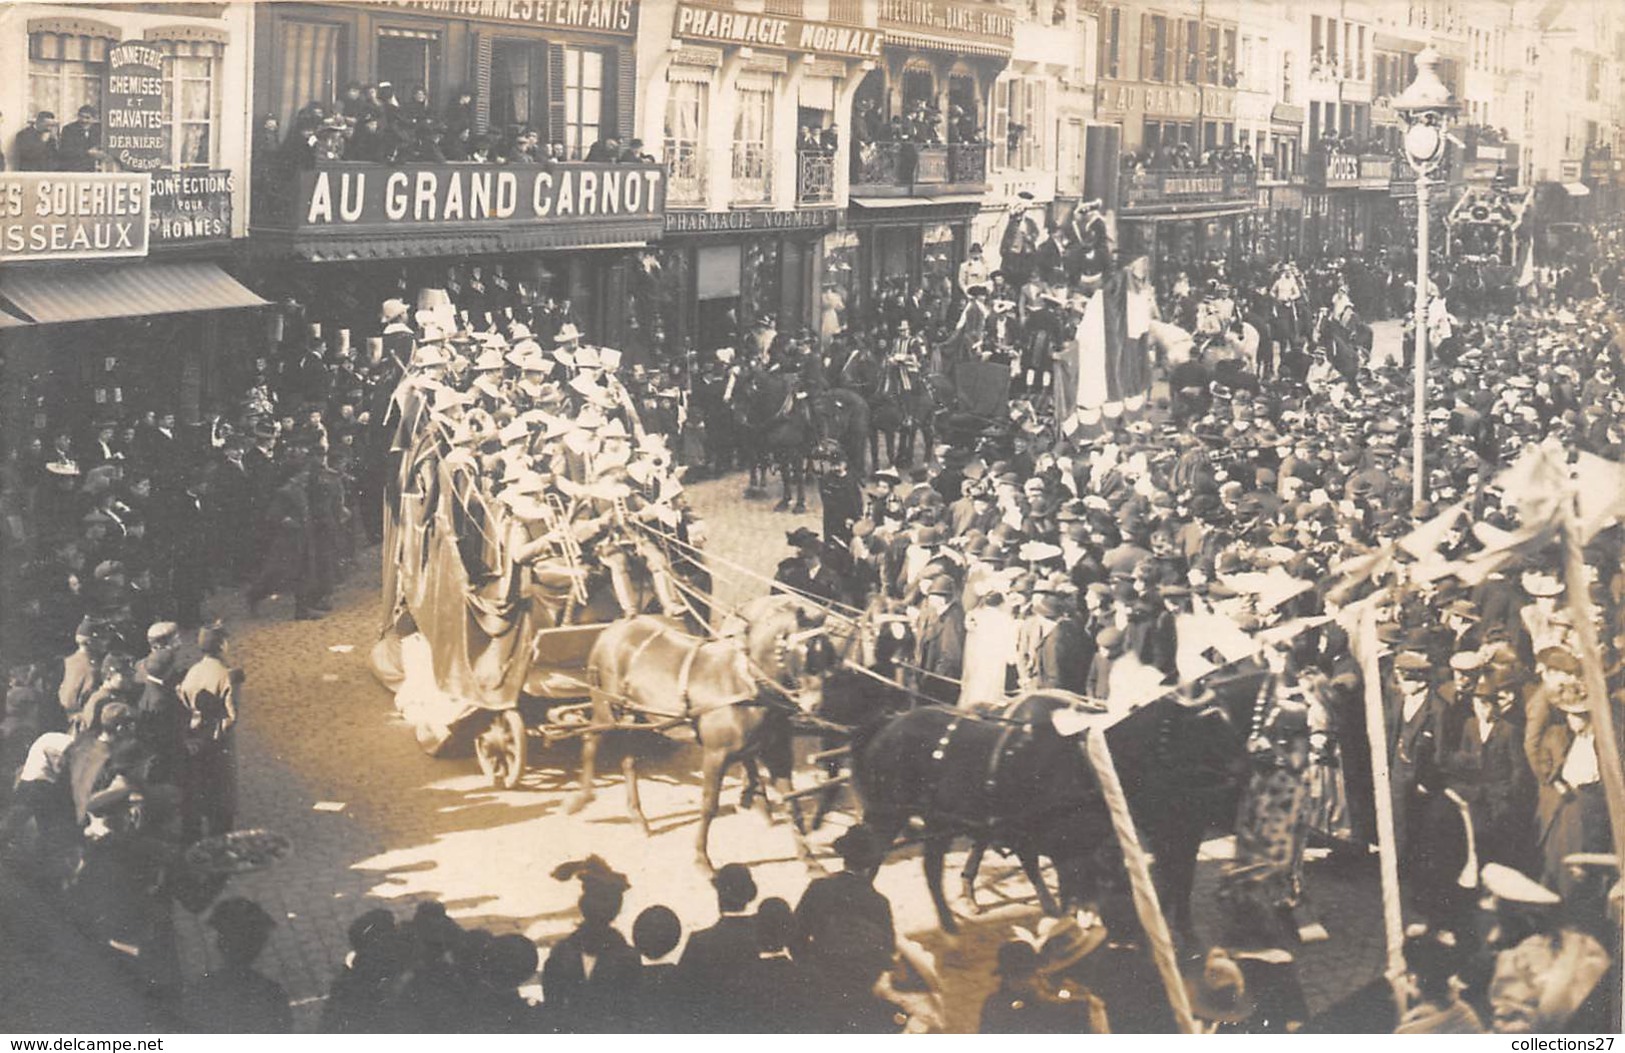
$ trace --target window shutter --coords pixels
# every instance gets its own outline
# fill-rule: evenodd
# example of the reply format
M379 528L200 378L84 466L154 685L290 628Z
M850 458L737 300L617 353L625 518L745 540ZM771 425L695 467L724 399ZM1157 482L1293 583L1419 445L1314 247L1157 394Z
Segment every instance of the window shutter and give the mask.
M562 146L566 139L565 62L564 46L550 43L547 47L547 99L548 103L547 136L549 142Z
M624 46L616 49L617 64L614 103L616 110L618 136L624 142L635 136L635 109L637 97L636 84L636 62L633 48Z
M1138 71L1138 80L1147 81L1151 80L1152 66L1151 54L1154 47L1154 40L1152 34L1152 16L1142 13L1140 31L1140 67Z
M480 32L475 34L474 45L474 81L473 85L476 129L479 134L486 134L490 124L493 50L493 36L488 33Z

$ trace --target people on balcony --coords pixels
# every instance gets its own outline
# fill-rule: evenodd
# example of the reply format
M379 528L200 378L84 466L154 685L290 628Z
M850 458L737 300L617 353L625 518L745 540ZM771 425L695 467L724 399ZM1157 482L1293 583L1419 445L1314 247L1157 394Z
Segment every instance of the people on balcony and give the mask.
M1153 172L1189 171L1252 173L1256 170L1256 163L1249 148L1229 145L1208 150L1198 157L1187 142L1179 142L1171 145L1165 143L1154 150L1124 153L1121 159L1122 171L1134 174Z
M15 169L19 171L57 171L60 145L56 129L56 115L50 111L42 110L37 113L33 122L17 134L13 153Z

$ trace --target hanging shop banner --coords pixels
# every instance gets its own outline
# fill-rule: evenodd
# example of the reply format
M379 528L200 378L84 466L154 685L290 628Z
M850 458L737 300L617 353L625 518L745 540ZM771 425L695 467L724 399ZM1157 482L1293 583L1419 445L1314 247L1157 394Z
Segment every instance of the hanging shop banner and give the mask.
M168 123L165 118L163 95L162 51L148 42L126 41L115 46L108 53L108 69L103 118L103 148L122 168L133 171L152 171L162 166L167 154Z
M526 25L587 30L607 33L628 34L636 32L638 4L633 0L381 0L385 6L427 14Z
M148 254L151 175L145 173L0 173L0 262L140 257Z
M532 223L540 221L658 217L664 209L665 171L655 164L579 164L526 168L445 164L441 165L374 166L336 165L301 173L296 224L305 227L475 225Z
M678 3L674 36L682 39L776 49L843 58L880 58L883 37L880 32L858 26L827 23L780 16L743 13L693 3Z
M227 170L166 171L153 174L151 188L150 238L153 245L188 244L225 240L231 237L232 201L235 184L234 174Z

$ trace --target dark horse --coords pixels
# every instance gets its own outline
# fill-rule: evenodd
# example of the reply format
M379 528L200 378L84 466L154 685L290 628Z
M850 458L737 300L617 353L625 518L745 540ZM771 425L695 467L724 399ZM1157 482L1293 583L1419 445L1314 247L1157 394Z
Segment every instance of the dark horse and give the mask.
M847 461L848 470L861 478L866 474L865 444L870 432L870 408L859 393L849 388L835 387L819 391L813 397L813 415L819 439L833 441L840 447Z
M870 431L869 442L871 460L877 467L880 463L880 438L885 438L887 465L906 466L913 464L915 437L922 439L923 455L928 458L935 443L937 417L951 402L951 381L942 375L922 373L895 362L884 363L879 381L869 400Z
M913 820L923 824L927 883L944 930L957 930L942 887L943 859L955 836L1015 852L1047 911L1055 909L1038 871L1040 855L1055 861L1064 902L1083 901L1092 883L1093 849L1113 834L1110 817L1080 740L1057 732L1052 715L1077 701L1062 691L1031 693L999 718L935 707L910 710L854 744L854 780L865 810L864 818L884 836L895 836ZM1164 907L1178 932L1192 934L1190 903L1198 848L1211 827L1232 828L1246 772L1245 737L1257 676L1229 679L1198 703L1168 695L1121 718L1106 734L1141 840L1157 859L1156 878Z
M818 434L809 399L800 389L795 376L756 369L742 374L738 390L734 394L736 414L746 435L750 472L745 496L754 496L759 485L765 490L770 468L778 471L783 481L783 495L776 508L782 511L790 508L793 491L795 513L804 512L807 468Z
M575 813L593 799L596 756L600 734L614 726L636 727L639 722L664 733L691 726L702 751L702 806L696 845L696 863L709 872L708 837L726 771L737 761L745 766L748 800L759 787L757 760L762 761L782 793L788 792L792 761L789 740L789 712L796 705L810 711L819 704L822 675L835 664L834 651L821 625L803 627L792 610L784 633L764 631L762 638L771 642L772 654L756 655L742 640L709 640L687 634L679 623L647 614L611 624L596 640L588 660L594 730L583 735L579 791L568 806ZM634 757L623 758L628 812L648 830L639 795ZM763 664L775 664L781 672L769 683L762 675Z

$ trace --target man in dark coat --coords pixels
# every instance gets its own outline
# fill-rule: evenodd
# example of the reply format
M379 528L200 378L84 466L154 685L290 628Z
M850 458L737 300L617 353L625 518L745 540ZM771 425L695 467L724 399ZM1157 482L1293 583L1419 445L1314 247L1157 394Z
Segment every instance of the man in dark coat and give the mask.
M1422 651L1405 650L1396 657L1393 664L1397 685L1391 685L1385 696L1396 839L1403 855L1408 849L1406 837L1420 791L1436 792L1441 789L1438 777L1438 761L1441 750L1444 719L1443 704L1431 684L1432 663Z
M330 464L326 448L318 452L309 478L309 493L311 524L312 579L309 591L309 607L316 611L329 611L331 596L339 577L339 561L343 550L341 533L348 527L350 517L343 478Z
M885 934L889 943L895 940L893 912L888 899L874 887L873 882L888 848L869 827L859 824L835 840L833 847L843 860L844 868L841 872L813 880L805 890L795 912L799 943L792 951L798 960L812 962L841 953L844 932L851 921L861 921ZM885 960L890 961L889 946Z
M959 589L949 575L938 575L925 586L925 610L919 631L919 659L922 672L919 691L940 704L952 705L957 701L963 664L966 632L964 612L957 595Z
M101 131L95 106L85 105L78 108L76 120L62 128L58 153L58 165L64 171L91 172L97 169L97 159L101 146Z
M803 526L787 534L788 541L797 551L796 555L781 561L774 580L793 594L828 602L843 602L843 583L836 569L824 558L822 544L817 534Z
M292 590L296 601L295 618L310 619L318 616L309 609L310 589L312 583L311 514L308 489L310 474L308 465L299 465L289 479L272 495L266 511L268 544L259 573L247 590L246 598L251 614L256 613L260 601L279 590Z
M1071 583L1063 574L1046 579L1035 593L1034 600L1035 611L1050 623L1037 641L1033 657L1036 682L1043 688L1064 690L1082 694L1086 692L1088 673L1094 662L1095 642L1084 630L1080 620L1070 609L1061 591Z
M594 854L583 861L563 864L552 872L557 880L581 879L582 891L578 904L582 919L580 927L552 947L541 973L547 1027L576 1032L621 1031L621 1016L630 1009L642 965L638 954L612 925L621 910L629 881Z
M18 171L51 171L56 169L58 163L59 141L55 129L56 119L54 113L42 110L37 113L33 123L17 133L13 158L14 169Z
M713 880L720 918L715 925L691 933L677 969L676 979L690 1003L699 1003L702 1012L696 1014L697 1019L725 1020L728 1013L738 1010L727 995L757 962L755 924L749 909L757 894L757 888L748 867L733 862L719 869Z
M1497 703L1503 694L1512 702L1511 683L1497 672L1478 685L1471 698L1471 713L1461 728L1458 740L1442 759L1445 785L1466 800L1473 823L1477 851L1481 862L1496 862L1522 870L1532 865L1532 829L1528 821L1532 810L1534 782L1523 748L1522 729L1515 726Z
M850 472L844 455L835 449L829 456L827 469L819 476L818 485L821 504L824 536L831 542L837 542L843 546L849 546L852 538L852 526L863 514L863 498L857 479Z

